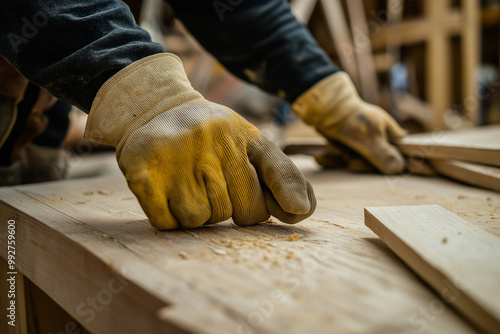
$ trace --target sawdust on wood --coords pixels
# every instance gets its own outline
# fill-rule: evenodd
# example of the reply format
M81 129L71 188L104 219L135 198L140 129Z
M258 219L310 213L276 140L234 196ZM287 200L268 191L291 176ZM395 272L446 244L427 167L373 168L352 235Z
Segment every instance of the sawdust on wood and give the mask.
M110 195L111 193L109 191L101 190L97 190L97 193L101 195Z
M235 263L245 263L250 267L254 268L266 266L266 264L274 266L281 266L285 265L284 260L288 261L294 259L301 261L295 255L294 251L280 245L277 241L296 241L302 238L300 234L295 233L287 236L278 235L274 237L273 236L243 237L223 238L219 239L209 238L212 245L209 250L204 250L200 253L199 257L206 259L222 261L231 261Z
M186 260L191 259L191 256L187 253L184 251L180 251L178 255L181 257L179 258Z
M302 237L302 235L297 233L292 233L294 234L284 237L283 236L283 240L288 241L297 241L301 239Z

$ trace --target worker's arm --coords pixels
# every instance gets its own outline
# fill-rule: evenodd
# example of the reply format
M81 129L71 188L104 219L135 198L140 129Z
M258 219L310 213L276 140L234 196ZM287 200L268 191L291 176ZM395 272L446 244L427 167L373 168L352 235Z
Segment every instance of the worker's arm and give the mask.
M47 89L55 96L88 112L96 94L103 83L120 70L138 60L164 51L163 46L151 42L149 34L137 26L127 6L121 0L83 1L43 0L1 0L0 5L0 53L29 80Z
M338 141L359 153L379 170L386 173L400 173L404 167L403 159L395 147L389 144L388 137L401 137L405 133L385 111L362 101L348 76L333 65L326 54L321 50L305 26L294 17L288 4L283 0L243 0L225 1L169 0L176 14L201 44L235 75L285 99L292 103L293 111L308 123L316 127L324 136L333 141Z
M299 22L292 13L288 4L283 0L247 0L225 1L169 0L168 3L173 7L175 14L202 45L236 76L257 85L264 90L292 102L306 90L322 79L338 71L325 53L317 44L305 25Z
M87 138L116 147L117 159L130 187L153 225L161 229L198 226L208 223L216 223L232 217L236 224L249 225L264 221L272 215L288 223L295 223L311 215L315 208L315 198L311 187L294 164L253 126L230 109L207 101L190 85L179 57L164 52L162 47L151 42L147 33L136 26L128 9L118 0L83 1L11 0L0 4L0 52L30 80L48 89L58 97L90 111L85 132Z

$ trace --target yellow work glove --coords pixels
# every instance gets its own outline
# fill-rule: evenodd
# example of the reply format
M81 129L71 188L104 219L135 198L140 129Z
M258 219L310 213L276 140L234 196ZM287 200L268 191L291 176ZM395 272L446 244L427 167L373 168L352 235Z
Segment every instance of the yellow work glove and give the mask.
M101 88L95 98L88 118L85 137L117 148L116 155L120 167L151 224L159 229L190 228L223 221L232 217L237 225L249 225L265 221L272 215L286 223L296 223L312 215L316 204L312 188L294 164L253 126L229 108L207 101L190 86L179 57L165 53L151 56L136 62L123 69L108 80Z
M327 139L340 142L358 153L383 173L392 174L403 172L404 166L404 160L399 151L389 143L389 138L402 138L406 133L389 114L379 107L365 102L360 98L353 83L347 74L343 72L338 72L322 80L299 97L292 106L292 110L308 124L314 126Z

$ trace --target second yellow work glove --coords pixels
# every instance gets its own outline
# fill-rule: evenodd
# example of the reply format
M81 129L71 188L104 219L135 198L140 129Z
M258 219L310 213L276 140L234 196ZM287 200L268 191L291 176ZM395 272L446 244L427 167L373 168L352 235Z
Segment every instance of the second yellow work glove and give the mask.
M379 107L365 102L360 98L352 81L345 72L338 72L322 80L299 97L292 106L292 110L308 124L313 126L326 138L333 141L338 141L357 152L383 173L392 174L401 173L404 169L404 162L403 158L397 149L389 143L389 138L402 138L406 133L389 114Z
M208 101L192 88L186 76L180 59L171 54L158 54L133 63L113 76L102 86L93 102L85 133L87 138L116 147L117 160L130 188L137 198L152 225L160 229L172 229L182 227L193 228L204 224L220 222L232 218L237 225L249 225L265 221L272 215L286 223L296 223L310 216L315 209L316 201L312 188L294 164L253 126L229 108Z

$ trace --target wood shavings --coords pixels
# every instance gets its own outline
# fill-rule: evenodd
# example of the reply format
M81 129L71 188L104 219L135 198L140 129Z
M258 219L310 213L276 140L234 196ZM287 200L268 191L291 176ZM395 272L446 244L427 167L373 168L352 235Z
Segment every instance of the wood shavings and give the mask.
M261 235L257 237L252 237L248 236L244 237L223 238L219 239L210 238L210 243L218 247L210 247L209 255L204 251L199 254L206 259L222 261L231 261L235 263L244 263L250 267L269 268L269 265L282 267L287 265L287 261L291 259L297 260L293 251L280 246L279 239L282 242L288 240L297 240L301 238L300 234L296 233L285 237L281 235L274 236ZM267 267L263 264L267 262Z
M191 256L187 253L184 251L180 251L178 255L179 255L180 258L186 260L191 259Z
M98 190L97 193L101 195L110 195L111 193L107 191L103 190Z
M43 199L40 201L47 203L55 203L53 204L60 203L62 201L66 200L65 199L64 197L61 197L57 198L49 198Z
M302 235L297 233L293 233L293 234L282 238L283 240L288 241L297 241L301 239L302 237Z
M214 253L218 255L226 255L227 253L226 251L218 249L213 249Z

